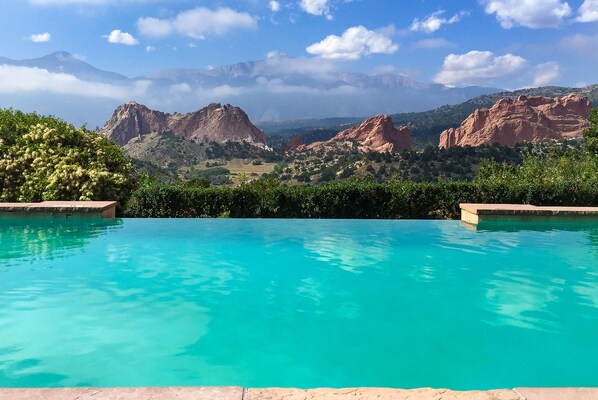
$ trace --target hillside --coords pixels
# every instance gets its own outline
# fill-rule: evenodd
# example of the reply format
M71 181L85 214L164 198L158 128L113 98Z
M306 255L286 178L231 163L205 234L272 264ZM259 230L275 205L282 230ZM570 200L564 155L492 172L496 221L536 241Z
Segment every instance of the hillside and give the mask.
M392 114L393 122L397 125L409 124L412 130L414 145L419 148L428 145L436 145L441 132L450 128L457 128L472 113L477 109L491 107L502 98L515 98L522 96L562 97L568 94L577 93L589 98L596 107L598 103L598 84L580 88L556 87L545 87L517 90L479 96L457 105L446 105L433 110L423 112Z
M282 156L265 149L254 146L246 142L208 143L199 143L187 140L170 132L146 134L133 139L123 146L124 152L131 158L138 169L161 180L170 181L187 180L197 178L207 179L213 184L226 184L238 181L240 175L255 176L272 171L276 162L282 160Z
M464 120L458 128L449 128L440 134L439 147L464 146L475 146L498 143L504 145L511 145L524 142L542 142L553 140L581 138L584 132L589 126L588 119L592 110L592 104L588 98L575 94L570 94L563 97L534 97L520 96L515 99L503 98L498 101L490 108L478 109Z
M225 104L213 103L197 111L188 114L174 113L166 113L152 109L133 101L117 107L111 118L99 132L115 141L121 146L126 145L131 139L152 133L171 132L175 135L191 141L204 143L215 142L248 142L259 147L266 147L266 138L264 133L252 124L247 115L241 108Z

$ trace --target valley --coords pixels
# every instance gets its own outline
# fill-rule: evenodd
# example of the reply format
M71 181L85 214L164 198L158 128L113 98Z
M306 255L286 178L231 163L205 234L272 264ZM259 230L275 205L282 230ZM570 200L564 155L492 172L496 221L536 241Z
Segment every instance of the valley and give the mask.
M369 179L379 183L397 180L424 182L472 180L484 159L518 166L527 155L563 151L578 151L581 145L579 138L586 127L592 100L598 101L598 84L581 89L552 87L521 90L477 97L455 106L445 106L425 112L372 117L368 119L338 119L310 120L261 125L264 131L255 126L240 108L228 105L214 104L188 115L160 113L137 103L129 103L118 108L101 132L109 137L129 139L122 147L126 154L131 157L139 170L160 181L169 182L203 181L210 185L235 185L262 178L277 179L284 185L309 185L336 182L352 179ZM478 128L466 134L472 137L458 146L438 145L442 137L462 124ZM492 110L502 104L509 108L483 122L473 122L482 109ZM480 123L495 134L485 140L479 135ZM530 104L547 104L538 110ZM565 129L570 133L559 135L561 129ZM180 125L181 120L194 121ZM176 121L171 126L166 120Z

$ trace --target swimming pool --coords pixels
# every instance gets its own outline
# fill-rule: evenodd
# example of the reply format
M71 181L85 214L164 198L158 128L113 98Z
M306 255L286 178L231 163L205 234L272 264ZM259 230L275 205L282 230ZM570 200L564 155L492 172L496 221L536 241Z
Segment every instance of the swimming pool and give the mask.
M0 387L219 385L316 387L386 386L408 388L425 386L476 389L523 386L598 386L598 224L509 225L475 231L466 229L455 221L232 220L36 220L0 219Z

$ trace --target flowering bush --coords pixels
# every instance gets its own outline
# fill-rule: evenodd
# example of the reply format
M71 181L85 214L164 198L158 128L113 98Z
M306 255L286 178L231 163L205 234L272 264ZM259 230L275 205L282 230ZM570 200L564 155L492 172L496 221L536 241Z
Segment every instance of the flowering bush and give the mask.
M61 120L51 117L46 117L9 110L0 110L0 201L35 202L45 200L116 200L124 204L135 187L135 176L131 162L116 145L100 134L89 132L83 127L79 129Z

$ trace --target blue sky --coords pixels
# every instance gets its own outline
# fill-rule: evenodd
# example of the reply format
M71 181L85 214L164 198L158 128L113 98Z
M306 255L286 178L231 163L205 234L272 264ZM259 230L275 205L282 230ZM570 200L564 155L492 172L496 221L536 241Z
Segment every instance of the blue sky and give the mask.
M266 58L268 54L284 54L308 60L325 60L341 70L367 72L393 71L406 74L416 80L458 86L476 84L509 88L548 84L575 85L598 83L598 0L475 0L453 1L416 0L412 1L386 0L194 0L7 0L3 5L0 29L0 56L17 59L38 57L61 49L77 55L96 67L134 77L165 68L216 66Z

